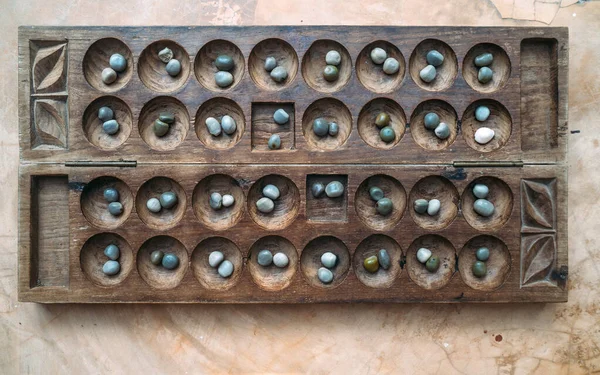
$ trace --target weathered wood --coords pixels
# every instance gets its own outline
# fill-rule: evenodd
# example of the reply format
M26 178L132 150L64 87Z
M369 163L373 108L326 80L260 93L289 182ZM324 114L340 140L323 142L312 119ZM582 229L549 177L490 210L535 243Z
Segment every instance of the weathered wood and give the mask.
M19 32L19 119L21 156L19 190L19 300L39 302L197 302L220 303L398 302L558 302L567 301L567 167L566 163L568 35L566 28L377 27L280 27L20 27ZM472 89L466 81L475 74L466 56L479 51L483 42L507 54L497 61L497 90ZM470 117L478 100L487 100L494 113L498 138L484 147L466 139L477 125ZM438 47L445 50L447 68L440 71L444 82L428 85L412 79L423 59L412 53ZM472 182L486 177L499 213L486 221L472 212ZM130 64L114 86L105 86L97 74L107 48L121 51ZM392 112L397 132L402 137L395 145L384 145L369 128L369 119L382 107ZM230 89L219 89L210 78L216 69L211 62L220 47L236 59L235 82ZM403 77L386 77L364 57L373 46L386 47L400 61ZM439 142L421 129L423 112L434 108L455 128L447 141ZM340 70L340 82L329 84L318 76L323 52L335 46L347 58ZM165 76L154 54L165 39L183 62L183 74L175 81ZM123 252L121 274L108 280L98 270L104 245L118 242ZM113 139L98 131L94 112L106 102L114 107L123 131ZM229 113L236 119L239 132L216 140L205 131L204 119ZM492 273L480 280L469 274L473 248L488 243L495 258L488 263ZM256 252L265 246L286 253L292 262L285 270L263 269L256 265ZM310 119L322 115L339 121L341 138L323 141L311 136ZM283 193L272 215L262 215L254 208L263 183L276 183ZM315 279L320 254L330 249L340 257L333 284L325 286ZM119 187L126 212L119 219L106 216L106 203L98 198L102 185ZM179 204L173 209L152 216L144 206L147 199L166 189L179 193ZM212 248L220 248L237 267L232 277L224 282L205 261ZM149 252L166 247L179 254L182 263L174 273L158 269L149 264ZM169 136L158 140L149 129L153 118L166 106L174 110L177 119ZM278 60L293 74L281 87L270 81L261 65L267 55L279 53ZM394 263L390 271L371 275L362 268L362 260L385 246ZM377 183L394 202L395 210L389 217L378 215L366 189ZM413 257L419 246L429 246L443 258L439 273L429 274ZM313 198L309 186L335 180L346 185L343 198ZM442 213L436 218L417 216L413 210L414 198L442 199ZM215 213L206 204L209 192L216 189L237 197L233 207ZM269 118L279 106L291 113L290 124L272 125ZM282 150L269 151L265 143L273 132L281 134ZM485 166L485 162L504 162L515 167ZM458 161L470 167L452 167ZM417 183L427 176L432 183Z

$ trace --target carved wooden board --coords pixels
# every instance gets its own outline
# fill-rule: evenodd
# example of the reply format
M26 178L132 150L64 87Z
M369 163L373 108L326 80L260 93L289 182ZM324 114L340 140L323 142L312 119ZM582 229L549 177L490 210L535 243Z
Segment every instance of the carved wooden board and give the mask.
M19 28L20 195L19 299L26 302L208 302L217 303L274 302L562 302L567 300L567 168L566 164L568 37L567 28L341 27L58 27L23 27ZM225 90L214 85L214 57L224 52L235 58L234 83ZM480 125L474 120L474 109L483 103L493 111L488 124L497 134L487 146L473 142L473 133ZM489 185L496 212L487 219L474 213L472 187L477 181ZM207 133L204 119L231 114L239 127L233 135L216 138ZM283 193L272 214L261 214L255 207L262 185L275 183ZM423 128L423 115L434 109L451 127L451 136L442 142ZM99 75L115 51L126 57L129 66L112 85L103 84ZM494 53L494 80L485 86L477 81L473 58L484 51ZM418 78L427 50L439 49L446 59L429 85ZM387 76L367 57L373 47L382 47L401 64L399 73ZM121 272L112 278L102 274L103 248L112 242L121 248ZM206 262L209 252L215 249L223 251L236 267L232 277L223 280ZM175 208L152 215L145 206L146 200L164 191L175 191L180 199ZM316 278L320 255L327 250L339 255L332 284L324 285ZM257 266L256 253L263 248L285 252L291 263L284 269ZM342 181L345 195L334 199L315 199L309 189L314 182ZM397 139L387 144L380 140L372 120L381 109L390 113ZM333 48L342 54L339 80L329 84L321 77L326 52ZM150 264L149 253L157 249L169 249L180 257L181 265L172 272ZM393 261L390 269L371 274L362 267L363 259L386 247ZM114 137L102 133L96 110L105 105L112 108L121 127ZM367 188L379 185L395 204L389 216L377 214ZM174 78L168 76L155 54L168 46L182 63L182 72ZM101 192L108 186L118 188L125 212L117 218L108 214ZM427 272L414 256L419 247L428 247L440 256L442 265L436 274ZM166 136L158 139L150 128L159 111L171 110L177 119ZM208 208L208 194L217 188L236 196L235 205L220 212ZM491 249L487 275L477 279L471 272L475 249L484 245ZM340 125L337 137L317 138L311 131L312 120L322 116ZM411 205L417 198L440 198L443 209L434 217L416 214ZM288 79L278 85L269 78L263 60L271 54L289 71ZM271 114L280 107L291 114L286 125L274 125ZM272 152L265 145L273 133L281 135L282 148Z

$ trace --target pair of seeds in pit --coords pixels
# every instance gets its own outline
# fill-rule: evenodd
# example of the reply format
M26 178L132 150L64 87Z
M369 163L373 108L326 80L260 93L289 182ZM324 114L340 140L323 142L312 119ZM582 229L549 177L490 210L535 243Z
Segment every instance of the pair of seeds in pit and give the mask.
M275 123L279 125L283 125L289 122L290 116L284 109L280 108L275 111L273 115L273 119ZM268 141L268 148L272 150L281 148L281 138L279 134L272 134Z
M235 133L237 129L236 121L232 117L228 115L222 116L220 121L213 117L209 117L205 120L205 124L209 133L214 137L217 137L224 133L228 135L231 135Z
M450 135L450 128L447 123L441 122L438 114L434 112L428 112L424 117L424 127L428 130L433 131L436 137L442 140L447 139Z
M274 210L275 206L274 200L278 200L280 196L280 192L276 185L268 184L263 188L262 193L263 197L259 199L256 203L257 210L262 213L266 214L270 213Z
M168 74L172 77L176 77L180 73L182 68L180 60L174 58L174 54L172 50L166 47L157 53L159 60L166 64L165 69Z
M273 264L278 268L283 268L287 267L289 263L289 259L287 255L282 252L278 252L274 254L269 250L263 248L257 255L257 262L260 266L264 267L268 267Z
M386 249L380 249L377 254L368 257L364 259L363 264L364 269L371 273L375 273L381 268L387 271L391 266L391 259Z
M425 267L429 272L434 273L439 269L440 265L440 261L439 256L433 255L432 251L426 248L419 248L416 254L417 259L420 263L425 265Z
M380 139L386 143L393 142L396 138L396 134L394 129L390 126L391 120L390 115L386 112L381 112L376 115L374 122L376 126L380 129L379 133Z
M488 127L479 127L474 134L474 138L477 143L483 145L489 143L495 136L495 131ZM491 113L490 108L484 105L476 107L475 113L475 117L477 121L481 122L485 122L488 120Z
M478 66L478 81L483 84L490 82L493 78L493 70L489 66L493 61L493 56L491 53L487 52L474 57L474 63L477 68Z
M122 204L119 200L120 196L119 192L114 188L106 188L103 193L104 199L109 203L107 209L110 214L114 216L119 216L123 213L124 209Z
M169 131L171 126L175 121L175 117L173 113L169 112L161 112L158 117L155 121L153 125L153 131L157 137L162 137L166 135Z
M225 88L229 86L233 83L234 79L233 74L229 72L234 69L235 63L232 57L228 55L224 54L219 56L214 60L214 64L218 71L214 74L215 83L221 88Z
M163 209L170 209L174 207L178 202L178 198L176 194L169 191L170 192L165 192L161 194L159 198L154 197L149 199L146 203L147 208L150 212L155 213L159 213Z
M230 194L226 194L222 195L218 192L211 192L209 199L209 205L213 210L217 211L224 207L227 208L233 206L235 202L235 198Z
M385 197L382 189L376 186L374 186L369 189L369 194L371 199L376 202L376 209L379 214L383 216L387 216L392 212L394 207L391 199Z
M334 137L339 133L339 125L335 122L329 122L324 118L320 117L313 120L313 130L314 134L321 138L328 135Z
M476 254L476 261L474 261L472 267L472 271L473 275L479 278L483 278L487 273L487 267L486 263L490 256L490 250L486 247L481 247L476 250L475 256Z
M328 284L332 282L334 278L334 273L330 270L335 267L338 261L337 257L334 253L330 252L326 252L321 255L320 261L321 260L322 267L318 268L317 275L318 279L324 284Z
M475 184L472 190L473 195L478 199L474 201L473 207L474 211L481 216L485 217L489 217L493 215L495 211L495 208L492 202L490 202L487 198L489 194L489 189L487 185L483 184Z
M113 244L109 244L104 250L104 254L109 260L105 262L102 268L103 273L108 276L112 276L116 275L120 272L121 268L119 260L120 256L120 251L119 247Z
M278 66L276 58L272 56L268 56L265 60L264 67L265 70L270 73L270 76L273 81L280 83L286 80L288 76L288 73L286 68L282 66Z
M388 56L387 52L382 48L376 47L371 50L370 55L371 60L374 64L378 65L382 65L382 69L384 73L388 75L392 75L398 72L400 67L400 64L397 59Z
M156 250L151 253L150 258L151 263L156 266L161 266L168 270L173 270L178 267L180 262L179 258L176 254L172 253L166 253L160 250Z
M426 61L428 65L423 68L419 73L419 76L421 80L427 83L434 81L437 75L437 70L444 62L444 57L439 51L435 50L430 50L426 55Z
M331 181L325 186L323 183L319 182L314 183L311 187L311 191L312 195L316 198L320 198L324 195L330 198L334 198L341 197L344 193L345 188L343 184L339 181Z
M423 214L427 213L429 216L433 216L437 215L440 211L441 207L441 202L437 199L425 200L427 199L416 199L413 204L414 210L419 214Z
M114 112L109 106L104 106L98 109L98 118L102 123L102 129L106 134L111 135L115 135L119 131L120 127L119 123L114 118Z
M125 72L127 65L127 59L122 55L118 53L110 55L109 62L109 67L105 68L101 73L101 78L103 82L108 85L114 83L117 79L119 73Z
M231 276L234 270L234 266L232 262L226 259L224 254L220 251L214 251L209 254L208 261L210 267L217 269L217 273L223 278L227 278Z

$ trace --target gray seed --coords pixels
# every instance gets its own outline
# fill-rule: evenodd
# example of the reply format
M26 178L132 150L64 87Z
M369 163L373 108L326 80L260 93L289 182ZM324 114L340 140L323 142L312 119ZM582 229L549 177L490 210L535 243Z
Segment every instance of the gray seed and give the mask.
M429 83L433 81L436 77L437 72L436 71L435 67L432 65L428 65L420 71L419 75L421 79L425 82Z
M388 253L385 249L380 249L377 254L378 263L383 269L387 270L389 269L391 265L391 261L390 257Z
M414 201L414 208L415 212L420 213L418 214L423 214L428 211L427 210L429 205L429 202L425 199L418 199Z
M177 204L178 200L178 198L176 194L172 192L166 192L162 193L159 199L160 204L162 208L169 209L173 207Z
M325 189L325 191L326 195L330 198L334 198L342 196L344 193L344 186L341 182L337 181L333 181L329 183L328 183Z
M220 124L218 120L213 117L209 117L205 120L205 124L210 134L215 137L220 135L222 130L221 124Z
M283 109L279 109L274 112L273 118L275 122L276 123L280 125L286 124L289 120L290 117L288 113Z
M221 263L224 259L224 255L222 252L218 251L214 251L209 254L209 256L208 260L210 267L215 268L217 268Z
M286 268L289 263L289 258L284 253L280 252L276 253L273 257L273 262L276 267L281 268Z
M235 202L235 198L231 195L227 194L222 196L222 206L226 208L232 206Z
M428 112L424 117L424 125L426 129L430 130L434 130L440 123L440 119L437 113L432 112Z
M102 71L101 76L102 80L105 84L109 85L116 81L117 77L117 73L111 68L106 68Z
M427 63L436 67L440 66L443 62L444 61L444 57L441 53L436 50L432 50L427 53L426 58Z
M386 126L380 130L380 137L384 142L388 143L394 141L396 137L396 134L394 130L391 126Z
M109 135L113 135L117 133L119 130L119 125L117 121L113 119L114 120L109 120L103 123L102 128L105 133Z
M173 77L176 77L181 71L181 64L178 60L174 59L172 59L167 63L166 67L166 70L169 75Z
M271 70L270 75L273 80L279 83L284 81L288 76L288 73L286 69L282 66L278 66Z
M168 48L165 48L158 52L158 56L161 61L166 64L167 63L173 58L173 52L172 50Z
M325 267L330 269L334 267L336 267L335 266L337 262L337 256L331 252L326 252L322 254L321 259L321 264Z
M474 62L477 67L481 67L490 65L493 61L493 55L490 53L484 53L475 57Z
M379 65L379 64L383 64L386 59L387 59L387 55L386 51L381 48L375 48L371 50L370 56L373 63Z
M279 149L281 146L281 140L279 135L277 134L272 134L268 141L268 146L270 150Z
M212 209L216 210L220 210L222 207L222 198L221 194L217 192L212 192L209 199L209 204Z
M215 82L219 87L224 88L230 86L233 82L234 78L232 74L226 71L218 71L215 75L214 74Z
M215 60L215 65L219 71L227 71L231 70L234 66L234 62L233 58L228 55L219 55Z
M110 214L114 216L118 216L122 214L123 212L123 205L119 202L111 202L108 206L108 210Z
M160 203L159 199L155 198L149 198L146 204L147 209L151 212L156 213L160 212L162 207Z
M327 284L331 283L333 280L334 275L333 274L329 269L322 267L318 269L317 275L319 279L322 283Z
M493 72L490 68L486 67L482 67L481 69L480 67L478 74L478 78L479 82L484 84L489 82L492 80L493 76Z
M476 120L481 122L486 121L489 117L491 112L489 108L486 106L481 105L483 106L478 106L475 111L475 116Z
M168 124L172 124L175 120L175 117L173 113L169 112L160 112L159 115L159 120L163 122Z
M273 211L274 209L274 203L270 198L264 197L263 197L256 202L256 206L258 210L259 211L263 213L269 213Z
M111 244L106 247L104 251L104 255L108 257L111 261L112 260L116 261L120 256L120 250L116 245L112 244Z
M322 137L328 134L329 129L329 125L327 121L322 118L318 118L313 121L313 131L317 136Z
M271 56L270 56L265 59L265 63L264 67L266 71L270 72L277 66L277 62L275 58Z
M434 132L437 137L442 140L447 139L450 135L450 129L448 125L446 123L442 122L435 128Z
M378 187L371 187L369 190L369 194L372 200L373 200L376 202L383 198L384 198L384 193L382 189Z
M263 196L264 196L273 200L277 200L280 196L280 191L275 185L269 184L263 188L262 192Z
M230 135L236 132L237 126L235 121L231 116L227 115L226 115L222 117L220 125L224 133Z
M153 130L154 132L157 137L162 137L167 134L170 128L169 124L166 123L161 121L162 120L157 119L154 123Z
M228 260L224 260L220 265L218 268L218 272L221 277L226 278L230 277L234 271L234 267L232 262Z
M431 199L428 204L427 213L428 215L433 216L437 215L439 212L441 208L441 202L437 199Z
M164 254L163 252L159 250L156 250L152 252L150 256L150 260L153 265L160 265L164 256Z
M489 193L489 187L483 184L475 184L472 191L475 197L479 198L480 199L486 199Z
M474 203L474 211L480 215L485 217L489 217L490 216L494 213L495 209L494 205L492 203L485 199L477 199Z
M103 195L105 200L110 203L113 202L115 202L119 200L119 193L116 189L112 188L108 188L104 190Z
M490 253L489 249L486 247L482 247L476 250L476 256L477 260L485 262L486 261L489 259Z
M258 264L264 267L271 265L273 261L273 254L268 250L260 250L257 256L257 260Z
M385 60L383 64L383 70L385 74L391 75L396 73L399 71L400 65L397 59L393 58L390 57Z
M116 53L110 56L109 63L110 66L115 72L120 73L126 70L127 66L127 61L123 55Z
M313 196L313 197L318 198L322 196L325 192L325 188L324 184L320 183L314 183L311 188L311 192Z
M388 198L383 198L379 200L378 200L376 204L376 209L379 214L385 216L389 215L393 210L393 202Z
M339 125L335 122L330 122L329 125L328 132L330 136L336 136L339 132Z
M326 81L331 82L335 81L338 79L339 75L339 71L337 67L332 65L328 65L324 68L323 73L323 77Z
M165 269L172 270L178 267L179 263L179 259L176 254L168 253L163 256L161 264Z
M330 50L326 55L325 60L327 65L331 65L336 66L340 64L341 62L341 57L340 53L334 50Z
M108 276L112 276L118 274L120 271L120 263L114 260L109 260L103 265L102 269L103 273Z
M98 118L103 122L109 121L110 120L114 118L114 113L112 109L106 106L102 106L98 111Z

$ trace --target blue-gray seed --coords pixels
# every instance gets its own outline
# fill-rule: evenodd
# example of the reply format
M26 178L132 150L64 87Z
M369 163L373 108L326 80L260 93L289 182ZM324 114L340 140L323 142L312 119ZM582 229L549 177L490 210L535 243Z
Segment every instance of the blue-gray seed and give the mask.
M387 250L383 249L380 249L377 254L378 263L383 269L387 270L390 268L391 264L391 260Z
M114 216L118 216L122 214L123 212L123 205L119 202L111 202L108 206L108 210L110 214Z
M114 120L109 120L103 123L102 127L104 132L109 135L113 135L117 133L119 130L119 125L117 121L113 119Z
M414 209L416 213L422 214L426 213L428 208L429 204L428 200L424 199L418 199L414 201Z
M112 276L118 274L120 271L120 263L114 260L107 260L109 261L105 262L102 268L103 273L108 276Z
M284 81L288 76L288 73L286 69L282 66L276 66L270 73L271 78L275 81L279 83Z
M259 211L263 213L269 213L273 211L274 209L274 203L270 198L264 197L263 197L256 202L256 206L258 210Z
M489 117L491 112L489 108L486 106L481 105L476 108L475 112L475 116L476 120L481 122L486 121Z
M271 72L277 66L277 62L275 58L271 56L270 56L266 58L265 61L264 67L267 72Z
M492 203L485 199L477 199L474 203L473 207L475 212L482 216L487 217L491 216L494 213L495 209L494 205Z
M234 267L232 262L228 260L224 260L220 265L218 268L218 272L221 277L226 278L230 277L234 271Z
M486 67L482 67L481 69L480 67L478 74L478 81L484 84L487 83L491 81L493 77L493 72L490 68Z
M399 71L400 65L397 59L393 58L390 57L385 60L383 64L383 70L385 74L391 75L396 73Z
M372 200L376 202L383 198L384 198L384 193L382 189L378 187L371 187L369 190L369 194Z
M370 53L370 56L373 63L377 65L383 64L384 62L387 58L387 53L384 49L377 47L373 49L372 49Z
M486 247L482 247L476 250L476 256L477 260L486 262L489 259L490 253L489 249Z
M334 198L342 196L344 193L344 186L341 182L337 181L333 181L329 183L328 183L325 189L325 191L326 195L330 198Z
M428 203L427 214L431 216L434 216L438 214L441 208L441 202L437 199L431 199Z
M109 85L116 81L117 77L117 75L116 71L111 68L106 68L102 71L101 76L102 80L105 84Z
M212 209L216 210L220 210L222 207L222 196L221 194L217 192L212 192L209 198L209 204Z
M419 75L421 79L425 82L429 83L433 81L436 77L437 72L436 71L435 67L432 65L428 65L420 71Z
M178 200L177 196L175 193L171 192L165 192L163 193L162 193L159 199L162 208L169 209L173 207L177 204Z
M174 59L172 59L167 63L166 67L166 70L169 75L173 77L176 77L181 71L181 64L178 60Z
M490 65L493 61L493 55L490 53L484 53L475 57L474 62L477 67L482 67Z
M434 132L437 137L442 140L447 139L450 135L450 129L448 125L446 123L442 122L435 128Z
M334 275L333 274L330 270L324 267L322 267L318 269L317 275L319 279L322 283L327 284L331 283L333 280Z
M311 188L311 192L314 198L320 198L325 192L325 188L324 184L320 183L314 183Z
M275 122L276 123L280 125L286 124L289 120L290 117L288 113L283 109L277 109L274 113L273 118Z
M179 266L179 259L176 254L170 253L168 253L163 256L162 261L161 263L163 267L169 270L173 270Z
M270 150L279 149L281 146L281 139L279 135L278 134L275 134L271 135L268 141L268 146Z
M235 121L231 116L227 115L226 115L222 117L221 122L221 127L224 133L230 135L236 132L237 126Z
M223 71L227 71L231 70L234 66L234 63L233 58L228 55L218 55L214 62L218 70Z
M149 198L146 204L147 209L151 212L156 213L160 212L162 207L160 203L159 199L155 198Z
M209 256L208 261L210 266L213 268L217 268L221 263L224 259L224 255L222 252L218 251L214 251L209 254Z
M378 213L384 216L386 216L390 214L393 210L393 202L388 198L381 198L383 199L378 200L376 204L376 209Z
M263 188L262 192L263 196L264 196L273 200L277 200L280 196L280 192L278 188L274 185L272 184L268 184Z
M328 134L329 129L329 125L327 121L322 118L318 118L313 121L313 130L314 134L320 137L322 137Z
M221 134L222 128L220 123L216 118L212 117L208 117L205 121L205 126L206 124L207 129L212 136L218 136Z
M475 184L472 191L475 197L479 198L480 199L486 199L489 193L489 187L483 184Z
M127 66L127 61L123 55L116 53L112 55L111 56L109 60L109 64L112 69L118 73L120 73L126 70Z
M115 202L119 200L119 193L116 189L112 188L108 188L104 190L103 195L105 200L110 203L113 202Z
M440 123L440 119L438 114L433 112L428 112L424 117L424 125L426 129L430 130L434 130Z
M257 260L258 264L265 267L270 265L273 261L273 254L268 250L260 250L257 256Z
M440 66L443 62L444 61L444 57L441 53L436 50L432 50L428 52L426 56L426 60L428 64L433 66L436 67Z
M109 121L110 120L114 118L114 113L112 109L106 106L104 106L98 109L98 118L103 122Z
M336 136L339 132L339 125L335 122L330 122L329 125L328 132L330 136Z
M225 88L229 86L233 83L234 78L232 74L226 71L219 71L214 75L215 81L218 87Z
M106 256L111 260L112 260L116 261L120 256L120 250L117 245L111 244L104 249L104 255Z

